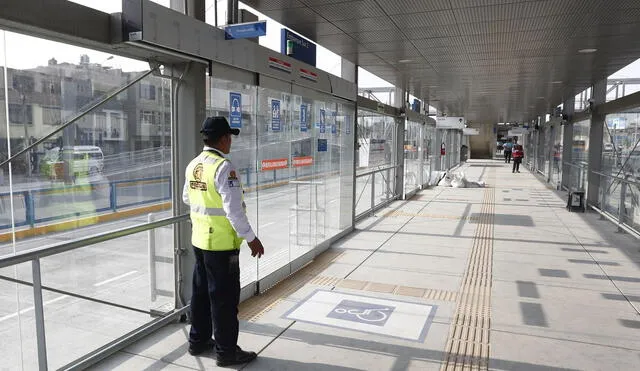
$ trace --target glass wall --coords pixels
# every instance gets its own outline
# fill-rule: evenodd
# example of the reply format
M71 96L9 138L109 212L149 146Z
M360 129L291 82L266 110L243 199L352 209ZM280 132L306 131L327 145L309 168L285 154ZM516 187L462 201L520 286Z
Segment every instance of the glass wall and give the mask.
M144 223L149 220L171 216L171 146L172 128L171 81L148 74L148 63L8 32L0 32L0 160L14 159L0 168L0 257ZM165 313L174 309L173 229L169 226L41 259L42 285L58 291L44 290L45 320L49 368L57 368L116 339L125 333L150 321L149 312ZM30 263L0 270L1 307L0 324L3 340L0 355L2 366L11 369L36 369L33 295ZM10 283L7 278L20 280L20 284Z
M600 199L603 210L621 218L622 222L631 225L640 231L640 108L625 112L607 115L605 120L604 128L602 162L601 191Z
M358 110L358 147L356 153L357 176L356 181L356 215L359 215L387 201L395 198L395 191L396 153L395 140L397 129L396 118L365 110Z
M422 184L422 165L421 163L423 147L422 148L423 141L422 124L417 122L407 121L405 129L404 148L404 191L405 195L409 194L419 189Z
M316 91L274 80L260 87L226 80L213 76L209 81L208 113L227 116L231 122L231 112L241 127L241 133L234 141L230 158L238 169L245 189L245 199L251 223L265 246L266 255L258 261L251 257L249 248L241 248L241 285L245 286L278 271L322 243L351 227L352 215L354 104Z

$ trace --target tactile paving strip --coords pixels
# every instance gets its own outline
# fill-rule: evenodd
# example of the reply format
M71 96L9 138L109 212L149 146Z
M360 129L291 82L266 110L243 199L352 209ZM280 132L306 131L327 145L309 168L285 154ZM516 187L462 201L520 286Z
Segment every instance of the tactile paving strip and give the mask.
M440 371L467 370L488 370L488 365L490 350L490 338L489 340L492 274L493 241L495 209L495 188L485 188L480 218L475 232L473 244L468 263L462 282L455 313L446 347L446 353ZM490 176L495 180L495 170L491 169Z
M413 217L420 217L438 219L442 219L465 220L471 220L473 221L480 220L480 217L468 217L452 215L429 214L427 213L410 213L398 211L390 211L383 215L385 217L400 217L404 216Z

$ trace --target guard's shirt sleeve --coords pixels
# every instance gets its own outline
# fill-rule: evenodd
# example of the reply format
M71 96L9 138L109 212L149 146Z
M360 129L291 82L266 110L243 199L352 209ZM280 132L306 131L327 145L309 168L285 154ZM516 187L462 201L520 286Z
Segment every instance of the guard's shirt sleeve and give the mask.
M244 209L242 198L243 192L238 174L234 167L230 161L225 161L219 168L215 178L216 187L222 198L223 206L227 218L239 236L250 242L256 238L255 234L252 229Z
M185 182L183 189L183 193L182 197L183 201L186 205L190 205L188 191L188 182L189 184L188 178L184 178L186 179Z

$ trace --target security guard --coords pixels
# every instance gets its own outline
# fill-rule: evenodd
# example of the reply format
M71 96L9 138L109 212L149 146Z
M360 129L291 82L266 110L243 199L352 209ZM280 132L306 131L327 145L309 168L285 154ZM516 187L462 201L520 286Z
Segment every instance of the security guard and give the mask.
M201 131L205 144L203 152L188 165L183 195L183 201L189 205L192 224L192 242L196 259L194 270L191 304L191 318L192 324L189 337L189 353L194 356L213 350L216 354L216 364L222 367L250 362L257 357L256 353L243 351L237 345L239 328L237 319L240 290L239 249L243 240L247 240L253 256L261 257L265 252L260 240L255 236L246 215L242 186L233 165L225 156L231 149L231 136L240 134L238 129L232 129L225 117L209 117L203 123ZM215 340L211 339L213 333Z

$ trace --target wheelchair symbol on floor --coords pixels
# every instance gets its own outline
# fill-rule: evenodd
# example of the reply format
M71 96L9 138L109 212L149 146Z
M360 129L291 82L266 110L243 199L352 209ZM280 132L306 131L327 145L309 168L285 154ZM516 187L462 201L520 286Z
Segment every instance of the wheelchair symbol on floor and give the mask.
M362 309L364 310L353 309L337 308L333 311L338 314L349 314L355 316L359 319L363 321L370 322L381 322L386 320L390 314L386 313L392 311L392 308L370 309Z

